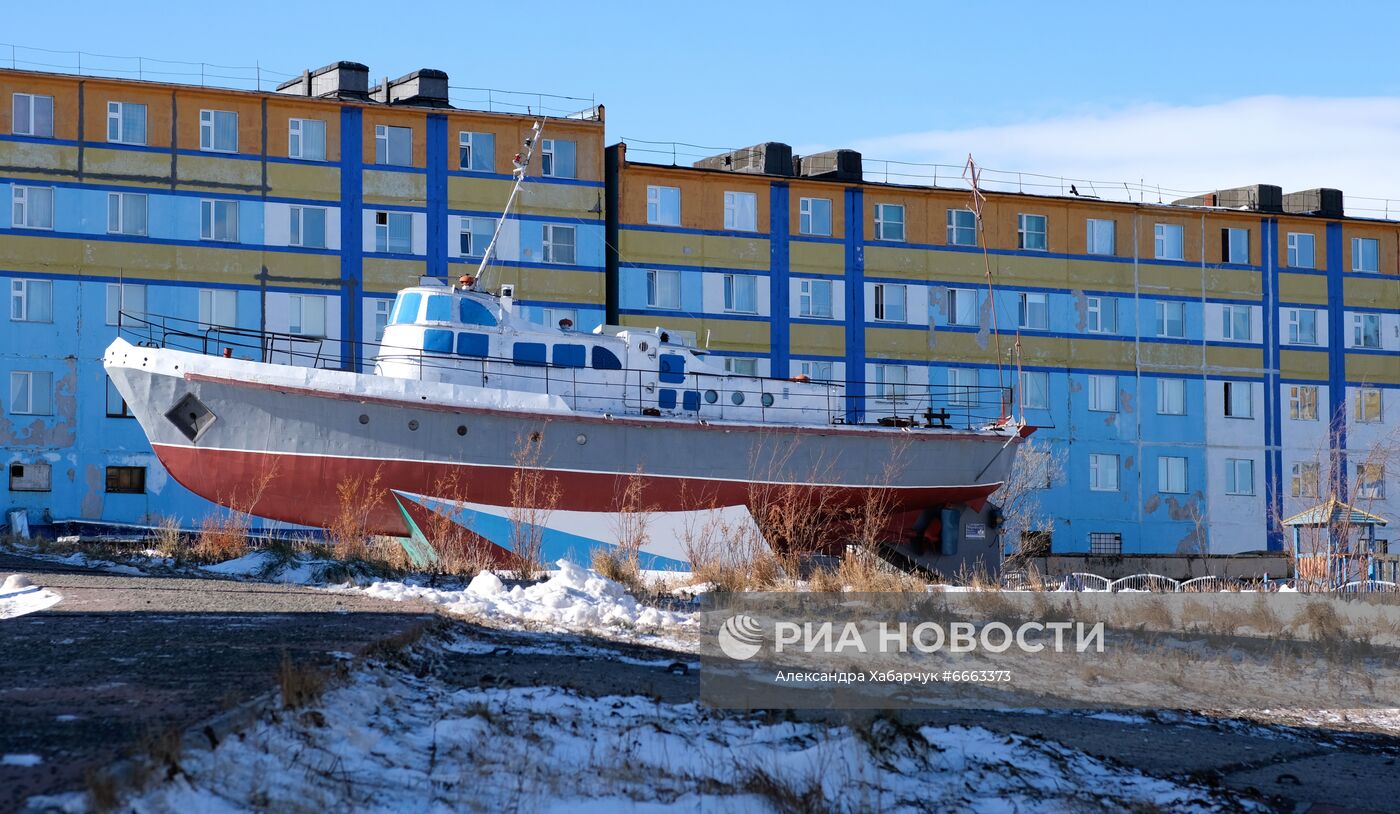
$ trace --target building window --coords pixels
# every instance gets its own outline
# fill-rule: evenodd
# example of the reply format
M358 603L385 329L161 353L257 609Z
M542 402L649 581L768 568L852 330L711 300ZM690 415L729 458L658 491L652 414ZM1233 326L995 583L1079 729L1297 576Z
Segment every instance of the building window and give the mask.
M105 412L107 418L128 418L133 417L128 404L124 400L111 378L106 377L106 401Z
M757 313L757 279L755 275L741 274L725 274L723 279L724 310L728 312L745 313Z
M386 299L374 300L373 326L374 334L374 341L378 343L382 342L385 331L387 327L390 313L393 301Z
M799 202L799 233L804 235L821 236L830 236L832 232L832 203L830 199L822 198L801 198Z
M54 188L16 185L12 187L12 227L17 228L40 229L49 230L53 229Z
M412 144L412 129L408 127L401 127L385 125L375 125L375 163L380 165L403 166L411 166L413 153Z
M327 209L318 207L291 206L290 210L290 245L308 248L326 249L326 229Z
M656 186L647 186L647 223L655 225L680 226L681 208L680 189L676 187Z
M1225 381L1223 385L1223 407L1225 416L1235 418L1253 418L1252 383L1246 382Z
M375 215L375 252L409 254L413 251L412 230L412 215L408 213L377 211Z
M488 218L479 218L461 217L459 223L459 252L462 257L478 257L484 255L496 228L496 222Z
M875 204L875 240L903 241L905 237L905 206L897 204Z
M1184 260L1184 228L1180 225L1157 223L1154 227L1154 255L1156 259L1175 260Z
M825 280L801 279L799 283L799 316L803 317L828 319L833 317L832 281Z
M1090 555L1103 556L1117 556L1122 554L1122 535L1118 533L1091 532L1089 536L1090 546Z
M1221 261L1225 263L1238 264L1248 264L1250 259L1249 240L1249 230L1241 228L1221 228Z
M1288 340L1290 344L1301 345L1317 345L1316 323L1317 311L1313 309L1307 309L1294 308L1288 310Z
M874 371L876 397L881 400L895 402L902 401L908 398L908 369L901 365L878 364L873 366Z
M1356 478L1357 482L1356 493L1357 498L1364 499L1385 499L1384 478L1384 465L1379 463L1357 463L1356 468Z
M1116 333L1118 329L1117 308L1117 299L1099 296L1091 296L1086 298L1086 326L1088 331L1094 333Z
M236 152L238 147L238 117L236 112L217 110L200 110L200 147L201 151L226 152Z
M131 466L108 466L106 470L106 492L114 494L144 494L146 490L146 468Z
M949 393L949 405L971 407L977 404L977 390L979 377L976 370L968 369L953 368L948 370Z
M1250 459L1232 459L1226 459L1226 493L1233 495L1254 495L1254 461Z
M873 287L874 315L875 320L902 323L906 321L906 308L907 290L906 286L898 284L877 283Z
M106 284L106 325L116 326L125 322L130 322L132 318L143 318L146 312L146 286L141 284ZM124 314L126 319L122 320Z
M948 305L947 312L949 325L974 326L979 323L976 291L972 289L948 289Z
M1295 268L1315 268L1315 258L1314 254L1315 236L1309 233L1287 233L1287 266Z
M1182 379L1159 378L1157 382L1157 414L1162 415L1186 415L1185 397L1186 382Z
M756 215L757 197L755 193L725 191L724 196L724 228L728 230L747 231L757 231Z
M1380 334L1380 316L1376 314L1352 314L1353 327L1352 346L1358 348L1364 348L1377 349L1381 347Z
M575 157L577 144L573 141L546 139L541 142L541 176L552 177L572 178L576 177Z
M1300 420L1317 421L1318 391L1316 386L1310 385L1289 385L1289 415L1291 420Z
M1118 392L1118 377L1113 375L1101 375L1096 374L1088 376L1089 390L1089 410L1100 412L1118 412L1119 407Z
M1352 239L1352 272L1369 272L1373 273L1379 271L1379 239L1358 237Z
M829 381L834 380L834 364L829 361L822 361L808 360L798 362L799 374L805 376L814 381Z
M1222 316L1222 338L1229 341L1248 342L1252 340L1252 307L1245 305L1223 305L1221 310Z
M1156 320L1156 336L1170 338L1184 338L1185 312L1185 304L1181 302L1165 301L1158 301L1155 306Z
M49 96L20 93L14 93L12 104L12 134L44 138L53 138L53 97Z
M543 228L543 263L573 265L576 261L576 227L554 224L545 224Z
M108 101L107 142L131 145L145 145L147 141L147 106L143 104L113 101Z
M237 201L217 200L202 200L201 205L201 239L213 241L239 242L239 207Z
M1047 217L1042 215L1018 214L1018 248L1023 250L1048 251L1047 228Z
M313 337L326 337L325 323L326 309L326 298L321 295L289 295L289 333Z
M494 133L462 131L459 135L459 168L462 170L480 172L494 172L495 168L494 149Z
M1291 497L1302 497L1315 498L1319 496L1319 476L1320 468L1318 463L1314 462L1294 463L1291 468Z
M1045 330L1048 326L1047 295L1043 293L1021 293L1018 297L1018 324L1020 328L1026 329Z
M1378 388L1357 388L1353 414L1356 421L1363 423L1373 423L1382 421L1383 415L1383 408L1382 391Z
M27 322L49 323L53 321L53 290L52 281L16 279L11 281L10 290L10 317L12 321Z
M52 400L53 380L51 371L12 371L10 377L10 392L9 413L17 415L37 415L44 416L52 414Z
M1042 371L1023 371L1021 375L1021 405L1023 409L1048 409L1048 393L1049 385L1048 372Z
M296 159L324 161L326 157L326 126L323 120L312 119L290 118L289 125L288 157Z
M231 328L237 327L237 291L230 289L199 289L198 318L200 325Z
M977 221L975 212L964 209L948 209L947 214L947 244L957 246L977 246Z
M112 234L119 234L144 237L147 233L147 195L138 193L112 192L108 194L108 218L107 231Z
M646 274L647 292L647 306L651 308L676 310L681 308L681 289L680 272L673 270L648 270Z
M1112 454L1089 454L1090 478L1090 489L1094 491L1119 491L1119 456Z
M1158 491L1163 493L1182 494L1187 493L1187 458L1172 456L1159 456L1158 477Z
M726 373L738 376L753 377L757 377L757 360L752 358L726 357L723 361Z
M1086 253L1092 255L1103 255L1110 256L1115 254L1115 221L1106 219L1087 219L1086 224Z
M51 492L51 478L52 470L50 464L39 462L12 462L9 466L9 489L13 492Z
M577 325L577 309L562 307L541 307L541 321L545 326L559 328L562 321L567 320L571 326Z

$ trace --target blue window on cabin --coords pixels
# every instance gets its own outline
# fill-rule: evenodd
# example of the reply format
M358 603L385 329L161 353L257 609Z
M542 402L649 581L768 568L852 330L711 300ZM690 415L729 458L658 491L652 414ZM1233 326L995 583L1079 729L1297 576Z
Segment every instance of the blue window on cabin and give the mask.
M460 301L459 308L460 321L465 324L472 325L494 326L498 324L496 319L486 307L477 301L465 298Z
M586 353L584 345L574 344L555 344L553 350L553 363L557 366L581 368L586 367Z
M660 359L660 381L664 383L683 383L685 379L684 371L685 365L684 357L677 354L661 354Z
M406 293L399 296L390 324L410 324L416 321L421 301L422 295L418 293Z
M594 369L607 370L621 370L622 366L618 357L611 351L605 348L596 346L592 348L592 366Z
M425 352L448 354L452 352L453 344L453 332L448 330L430 329L424 331L424 348Z
M677 402L676 392L674 389L664 388L658 391L658 406L663 409L675 409Z
M517 364L523 365L544 366L546 362L546 345L541 343L516 342L513 347L513 361Z
M487 357L489 352L489 337L484 334L468 332L457 333L456 354L464 356Z
M433 295L428 297L425 319L427 321L442 321L446 322L452 320L451 308L452 298L446 295Z
M700 395L698 391L684 391L682 399L683 409L689 411L698 411L700 407Z

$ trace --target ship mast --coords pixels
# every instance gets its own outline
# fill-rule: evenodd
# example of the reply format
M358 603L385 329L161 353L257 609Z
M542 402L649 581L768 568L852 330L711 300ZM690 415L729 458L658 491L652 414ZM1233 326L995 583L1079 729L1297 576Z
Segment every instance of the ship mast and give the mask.
M507 218L525 180L526 173L536 148L540 141L543 119L535 121L529 136L523 141L523 152L515 154L513 160L515 181L505 206L497 223L491 239L484 252L475 277L467 286L470 290L489 290L489 284L486 277L491 259Z

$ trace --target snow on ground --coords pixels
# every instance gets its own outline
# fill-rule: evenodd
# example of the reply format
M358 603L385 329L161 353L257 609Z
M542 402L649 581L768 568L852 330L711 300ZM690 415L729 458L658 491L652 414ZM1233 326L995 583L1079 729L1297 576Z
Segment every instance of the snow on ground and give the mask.
M591 697L556 687L458 688L432 677L416 678L412 669L372 663L356 671L312 709L265 718L212 750L184 754L178 778L123 802L121 809L144 813L264 810L483 811L625 812L678 811L924 811L1047 812L1125 809L1211 811L1239 805L1214 790L1149 777L1050 742L959 726L900 726L884 720L858 727L751 715L716 714L693 703L669 704L638 696Z
M419 599L439 604L451 613L499 624L525 624L554 631L605 632L646 635L651 640L658 636L670 638L698 627L698 618L693 614L667 611L640 603L620 584L567 560L559 560L547 580L527 586L508 587L492 572L481 572L462 590L441 590L400 582L378 581L363 587L335 586L329 590L361 592L374 597L396 601Z
M121 563L89 556L81 552L75 552L67 555L41 552L37 546L18 544L13 546L14 553L29 558L41 561L105 571L116 574L129 575L140 575L145 573L144 567L156 567L173 565L173 561L160 557L157 551L148 551L138 556L128 557L129 563Z
M245 579L254 579L271 582L306 585L324 583L327 569L341 568L342 564L332 560L316 558L301 554L288 558L267 550L258 550L235 559L212 565L201 566L201 570L215 575Z
M8 619L46 609L60 602L63 597L56 592L31 584L26 576L15 574L7 577L0 586L0 620Z

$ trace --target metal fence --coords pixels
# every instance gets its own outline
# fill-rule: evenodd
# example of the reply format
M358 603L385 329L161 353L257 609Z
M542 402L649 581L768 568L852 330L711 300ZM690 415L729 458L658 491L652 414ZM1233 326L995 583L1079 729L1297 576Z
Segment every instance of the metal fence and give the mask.
M1210 575L1184 580L1178 580L1158 574L1142 573L1114 579L1087 572L1077 572L1061 577L1051 577L1015 570L1004 573L1001 582L1003 588L1010 590L1040 590L1078 592L1102 592L1197 593L1249 591L1264 592L1294 591L1308 593L1400 593L1400 583L1376 579L1357 580L1338 584L1330 584L1324 581L1288 578L1237 579Z

